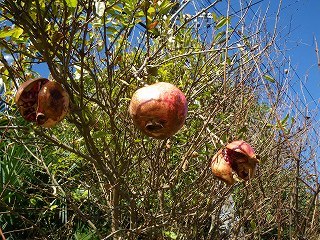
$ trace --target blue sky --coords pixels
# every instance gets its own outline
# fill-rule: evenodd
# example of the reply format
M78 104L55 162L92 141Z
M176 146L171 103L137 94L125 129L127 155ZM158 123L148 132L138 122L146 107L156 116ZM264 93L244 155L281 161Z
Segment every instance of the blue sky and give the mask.
M315 76L319 79L320 68L317 65L317 60L315 48L314 36L320 43L320 28L319 23L320 1L312 0L303 0L299 1L287 0L283 2L283 8L281 14L280 22L282 26L288 25L290 28L290 33L287 46L291 48L288 52L291 57L292 63L294 63L301 75L309 74L309 76ZM317 85L319 88L319 81L315 81L316 79L311 78L308 80L314 81L312 85ZM319 94L313 91L315 88L311 89L315 94ZM287 26L287 32L289 29Z
M285 40L286 48L286 56L290 59L291 65L295 71L291 83L296 92L301 96L301 101L304 101L306 105L311 109L316 109L319 105L320 91L320 68L318 65L316 50L315 37L320 48L320 27L319 23L320 1L314 0L284 0L282 3L279 28L282 32L281 34L288 34ZM274 12L278 1L272 1L271 8ZM313 120L318 121L319 116L314 116ZM302 81L304 85L300 85Z
M320 90L320 64L318 67L318 62L316 50L316 41L320 49L320 22L319 18L320 8L320 0L283 0L280 17L279 28L282 32L279 35L288 35L283 41L286 47L286 51L285 53L288 59L290 59L292 70L290 84L292 87L290 90L294 97L293 99L297 101L295 105L300 107L299 111L310 117L311 123L311 131L309 132L309 136L312 141L313 147L316 147L316 154L320 156L320 144L319 140L320 120L319 108ZM271 8L270 14L275 15L276 8L279 1L274 0L270 0ZM320 171L320 165L319 158L316 157L316 161L318 165L318 171Z

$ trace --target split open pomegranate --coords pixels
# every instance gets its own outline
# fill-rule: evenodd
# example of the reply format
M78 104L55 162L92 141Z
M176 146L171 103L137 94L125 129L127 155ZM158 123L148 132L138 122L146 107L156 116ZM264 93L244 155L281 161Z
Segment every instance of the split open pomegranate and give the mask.
M143 87L137 90L132 97L129 108L129 112L135 125L146 135L157 139L165 139L173 135L180 130L184 123L187 115L188 107L186 98L182 91L172 84L164 82L161 82Z
M16 94L15 101L18 107L19 112L25 120L32 122L36 122L38 125L49 128L54 126L64 118L68 112L69 108L69 96L63 87L59 83L49 80L45 78L39 78L35 79L32 79L25 82L20 86Z
M256 166L259 162L252 147L244 141L240 140L229 143L225 148L221 149L216 153L212 159L211 165L211 169L214 175L218 178L230 185L234 184L237 181L246 181L254 177Z

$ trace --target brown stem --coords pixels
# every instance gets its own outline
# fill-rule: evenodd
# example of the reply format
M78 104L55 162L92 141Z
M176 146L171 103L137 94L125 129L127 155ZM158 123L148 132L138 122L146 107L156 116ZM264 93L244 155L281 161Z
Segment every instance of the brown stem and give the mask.
M112 215L112 232L115 232L119 230L120 216L119 206L120 196L119 191L119 187L120 186L116 185L113 190L112 193L112 202L111 204L113 208Z
M130 210L131 208L130 217L130 229L135 229L137 226L137 212L136 205L133 200L132 202L131 200L130 205Z
M0 235L2 238L2 240L6 240L6 239L3 233L1 227L0 229Z

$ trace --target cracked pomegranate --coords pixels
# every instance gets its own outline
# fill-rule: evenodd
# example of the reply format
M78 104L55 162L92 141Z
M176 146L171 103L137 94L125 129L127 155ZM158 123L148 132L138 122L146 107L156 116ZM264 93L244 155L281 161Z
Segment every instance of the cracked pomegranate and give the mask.
M259 162L252 147L244 141L239 140L230 143L224 148L220 150L216 153L212 159L211 165L211 169L213 173L216 177L230 185L234 184L237 181L246 181L253 178L255 172L256 166Z
M137 90L132 97L129 108L129 112L135 125L146 135L157 139L165 139L173 135L180 130L184 123L187 115L187 101L183 92L173 85L165 82L161 82L143 87Z
M35 122L39 125L47 128L52 127L62 120L66 115L69 109L69 96L63 87L59 83L43 78L38 78L36 79L32 79L25 82L20 86L16 94L15 101L18 107L20 113L24 119L28 121Z

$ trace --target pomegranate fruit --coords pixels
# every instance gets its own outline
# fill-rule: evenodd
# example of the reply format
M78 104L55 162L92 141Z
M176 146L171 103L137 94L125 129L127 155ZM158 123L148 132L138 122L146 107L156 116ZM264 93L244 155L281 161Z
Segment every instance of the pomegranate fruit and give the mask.
M28 121L35 122L39 125L48 128L52 127L62 120L66 115L69 109L69 96L63 87L59 83L49 80L45 78L39 78L35 79L32 79L25 82L20 86L16 94L15 101L18 107L18 109L23 118Z
M252 147L244 141L238 140L239 141L234 141L229 144L224 148L219 150L212 159L211 165L211 169L213 173L216 177L230 185L234 184L237 181L248 180L253 178L255 172L256 166L259 162Z
M163 82L159 82L154 84L143 87L139 89L133 94L129 107L129 112L135 125L146 135L157 139L165 139L173 135L180 130L184 123L187 115L188 108L185 96L177 87L169 83Z

